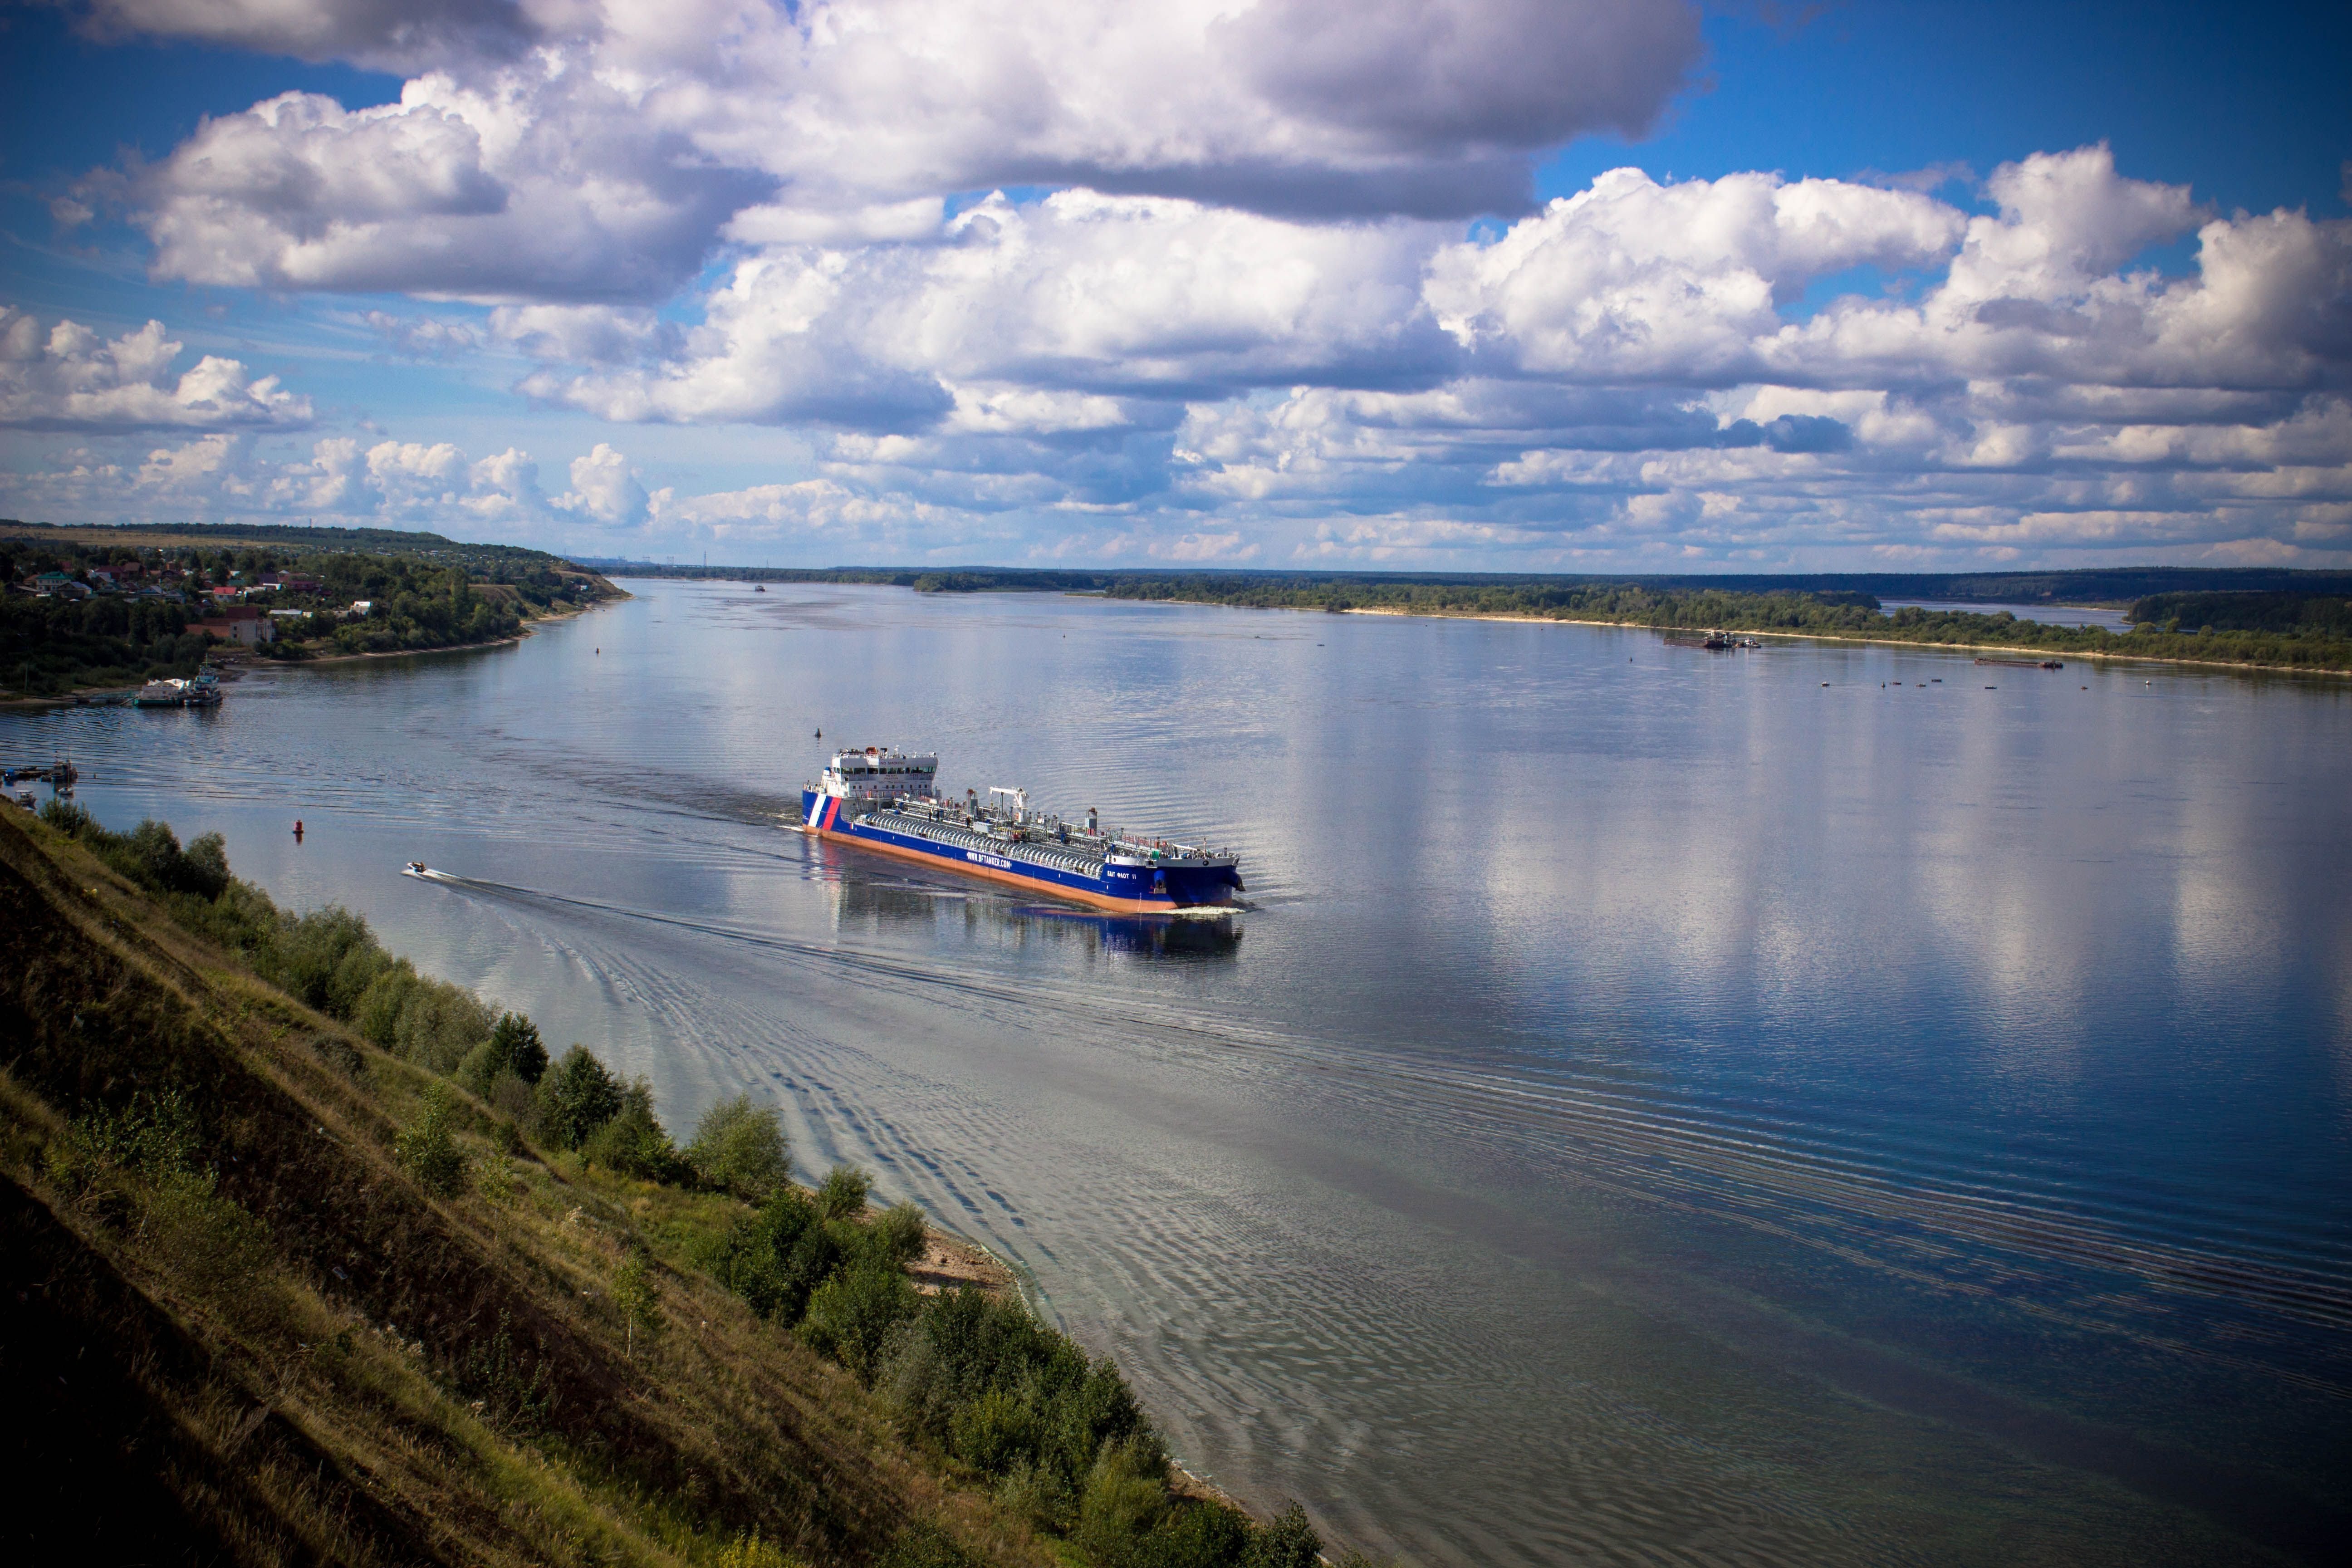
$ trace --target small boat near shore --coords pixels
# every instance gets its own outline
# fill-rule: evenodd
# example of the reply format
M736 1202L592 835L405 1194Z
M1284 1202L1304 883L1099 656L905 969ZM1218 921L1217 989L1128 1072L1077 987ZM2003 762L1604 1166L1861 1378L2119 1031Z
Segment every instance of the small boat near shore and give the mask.
M1990 657L1976 657L1974 663L1979 666L2000 666L2056 670L2063 668L2063 660L2052 659L2038 660L2030 658Z
M0 786L12 788L21 782L47 782L57 788L68 791L79 778L78 769L68 760L62 759L47 766L35 765L0 769Z
M191 679L168 678L149 681L140 688L131 700L131 706L141 709L212 708L219 706L224 699L219 673L208 667Z

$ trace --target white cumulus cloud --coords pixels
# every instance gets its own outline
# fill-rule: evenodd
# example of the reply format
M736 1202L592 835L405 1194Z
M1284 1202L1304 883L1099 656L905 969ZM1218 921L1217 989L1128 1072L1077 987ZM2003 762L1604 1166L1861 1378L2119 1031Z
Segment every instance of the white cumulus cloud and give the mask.
M959 216L938 246L830 249L783 247L745 260L705 303L706 322L686 335L683 354L653 368L530 381L532 393L622 420L728 420L919 426L974 405L956 386L988 382L1176 395L1295 379L1426 377L1445 363L1453 351L1420 303L1421 272L1434 239L1427 225L1309 225L1171 198L1118 197L1071 190L1024 206L996 195Z
M110 341L81 323L59 319L45 332L34 316L0 305L0 426L43 430L101 431L169 427L194 429L301 426L313 417L310 400L283 389L275 376L253 377L240 361L207 354L184 372L173 374L185 345L168 337L162 322L153 321Z
M1696 10L1687 0L1382 0L1341 9L1297 0L1181 0L1143 7L1100 0L704 0L682 5L436 3L415 7L318 0L101 0L100 15L114 28L414 70L398 104L350 111L315 94L290 93L208 122L141 182L140 212L163 277L287 289L381 289L519 300L656 299L684 279L723 233L742 243L838 243L918 238L937 229L948 193L1045 183L1168 195L1291 216L1456 217L1526 207L1536 157L1586 131L1642 132L1698 60Z
M386 290L487 300L625 300L659 297L691 275L730 214L771 186L761 174L705 164L678 139L635 121L628 92L594 79L570 85L551 100L546 84L498 79L475 87L437 73L409 81L399 103L349 111L326 96L294 91L209 121L135 183L136 219L153 243L156 276L216 285L358 292Z
M2126 176L2105 145L2038 153L1992 171L1793 179L1764 171L1676 181L1625 167L1540 207L1528 199L1537 162L1580 134L1641 135L1691 79L1703 46L1688 0L1173 0L1152 7L1082 0L94 0L102 27L403 71L400 101L362 109L292 92L207 121L161 162L76 189L70 220L113 192L150 239L156 278L220 287L470 301L490 310L353 306L404 357L505 371L534 407L618 425L783 426L790 466L696 496L660 482L662 432L593 445L550 496L519 448L477 459L445 445L336 437L274 460L239 433L309 420L309 404L223 358L183 371L161 326L115 339L6 314L0 422L58 430L189 429L202 437L139 457L85 449L5 483L118 506L428 519L621 536L820 542L829 557L955 548L1066 558L1554 564L1990 559L2154 550L2169 558L2343 560L2352 547L2352 225L2300 211L2221 213L2179 184Z
M1515 226L1495 245L1452 245L1432 258L1426 293L1446 331L1467 347L1490 349L1517 369L1595 379L1737 380L1755 363L1756 344L1781 326L1779 309L1814 279L1864 265L1907 269L1940 261L1959 238L1964 220L1957 211L1924 195L1829 180L1788 183L1769 174L1738 174L1661 186L1637 169L1621 169Z
M604 526L629 526L644 521L648 513L648 494L624 456L605 443L598 443L589 453L574 460L570 467L571 490L552 502L557 508L577 514Z

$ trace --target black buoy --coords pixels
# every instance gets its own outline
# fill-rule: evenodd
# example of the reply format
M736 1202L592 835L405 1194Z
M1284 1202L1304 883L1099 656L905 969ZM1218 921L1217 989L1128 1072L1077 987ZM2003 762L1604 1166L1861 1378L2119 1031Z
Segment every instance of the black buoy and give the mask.
M815 738L822 739L822 731L820 727L814 731Z

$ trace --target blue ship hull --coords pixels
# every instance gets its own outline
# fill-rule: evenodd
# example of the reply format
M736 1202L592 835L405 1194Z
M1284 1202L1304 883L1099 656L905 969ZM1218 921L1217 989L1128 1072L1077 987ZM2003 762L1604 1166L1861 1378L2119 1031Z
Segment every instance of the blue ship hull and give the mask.
M943 842L926 835L917 824L896 827L877 823L873 814L853 818L845 801L813 789L803 791L803 824L808 832L961 874L1064 898L1092 907L1124 913L1164 913L1184 909L1230 906L1242 885L1237 868L1228 863L1210 866L1104 863L1094 872L1069 865L1081 858L1057 852L1054 846L1011 842L984 848Z

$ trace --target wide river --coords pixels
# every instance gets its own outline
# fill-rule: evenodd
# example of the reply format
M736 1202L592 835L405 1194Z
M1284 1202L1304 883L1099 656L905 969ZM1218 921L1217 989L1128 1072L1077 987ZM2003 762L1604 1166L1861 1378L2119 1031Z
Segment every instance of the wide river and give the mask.
M674 1130L742 1089L782 1106L804 1172L846 1158L1024 1268L1045 1311L1127 1370L1184 1462L1261 1508L1297 1497L1334 1542L1435 1563L2132 1563L2341 1560L2352 1507L2352 683L2072 663L2055 673L1928 650L1800 645L1714 656L1629 630L846 588L637 582L635 599L544 630L512 649L251 674L215 713L84 710L0 720L7 761L72 754L100 818L226 833L234 866L292 907L336 900L365 913L390 946L652 1079ZM1239 849L1250 908L1225 923L1108 921L806 840L785 829L827 750L872 741L937 750L951 786L1024 784L1040 805ZM439 884L395 874L411 858L454 873Z

